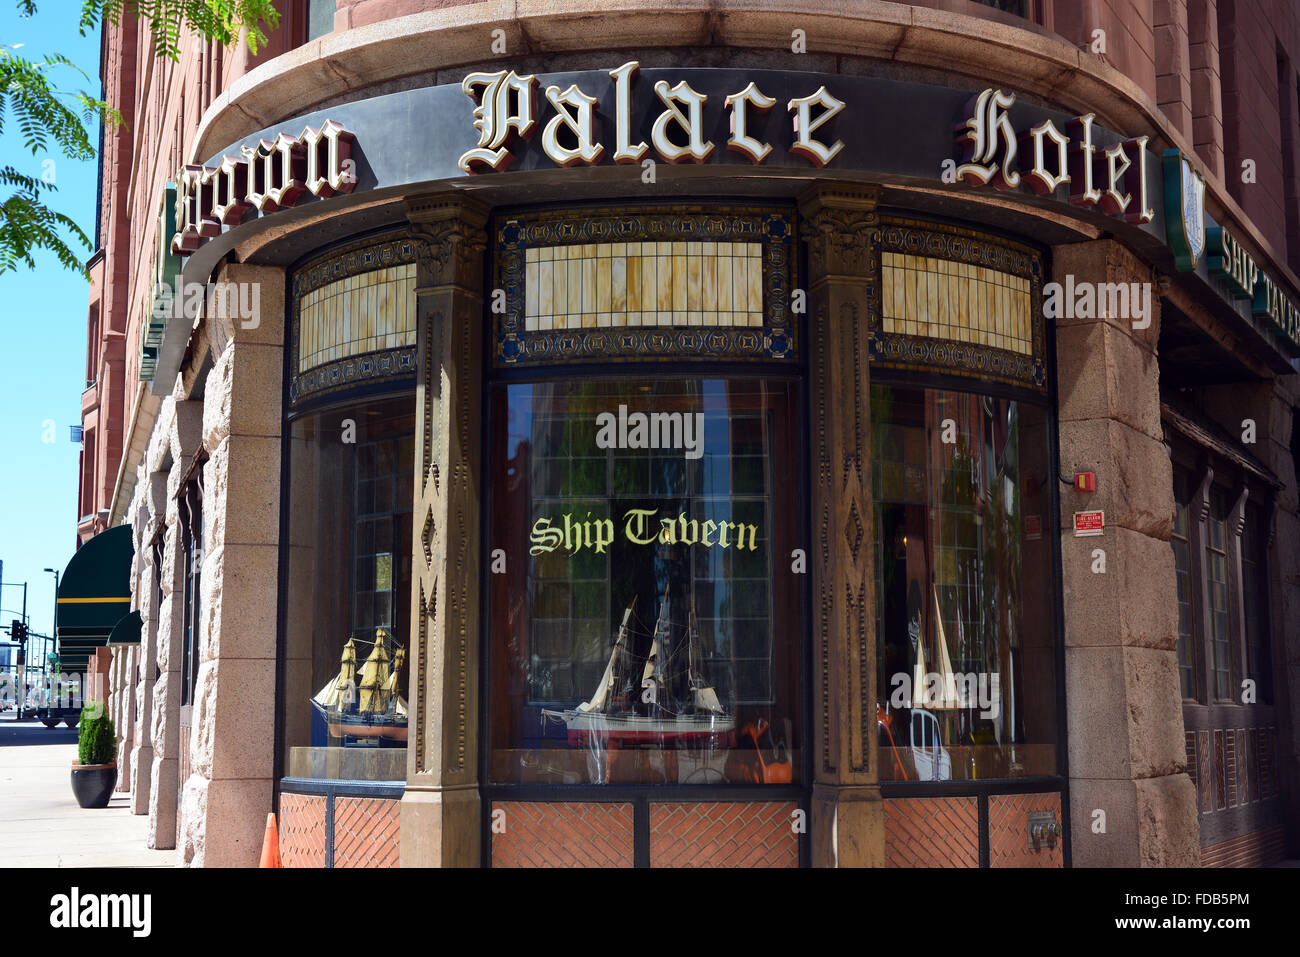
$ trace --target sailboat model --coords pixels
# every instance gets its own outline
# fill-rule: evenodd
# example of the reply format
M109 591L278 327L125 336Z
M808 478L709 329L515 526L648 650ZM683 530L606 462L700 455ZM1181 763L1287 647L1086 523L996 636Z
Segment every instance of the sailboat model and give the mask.
M312 699L313 705L324 717L332 738L346 737L403 741L407 739L407 704L397 692L397 681L405 660L405 649L397 645L383 628L377 630L372 649L357 675L356 639L350 639L344 647L340 672L325 685Z
M680 673L674 674L669 667L673 657L666 652L669 633L667 586L650 648L636 680L633 657L628 647L629 625L635 598L625 611L608 664L592 697L569 710L542 709L543 722L558 721L566 724L568 744L578 747L592 741L614 745L643 743L713 745L731 744L734 737L735 718L722 707L714 688L706 683L699 665L696 624L693 611L689 621L684 700L678 700L674 692Z

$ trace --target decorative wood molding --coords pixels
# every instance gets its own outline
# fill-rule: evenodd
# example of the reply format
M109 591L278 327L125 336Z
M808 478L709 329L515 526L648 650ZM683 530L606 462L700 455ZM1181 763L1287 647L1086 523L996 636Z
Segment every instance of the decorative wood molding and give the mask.
M874 516L868 455L870 436L870 357L866 316L875 308L879 274L877 188L828 185L812 188L800 198L801 234L808 244L810 328L813 371L811 403L815 476L813 492L816 521L814 592L818 597L815 638L817 669L814 684L819 721L815 731L819 783L838 785L876 784L874 551L872 547Z
M476 784L477 714L471 699L477 680L478 640L478 492L474 476L479 456L478 409L481 399L481 350L486 325L481 294L488 208L470 197L453 194L407 202L416 266L419 375L417 381L417 459L415 470L412 612L417 645L412 654L411 696L414 730L408 760L408 784L429 789Z

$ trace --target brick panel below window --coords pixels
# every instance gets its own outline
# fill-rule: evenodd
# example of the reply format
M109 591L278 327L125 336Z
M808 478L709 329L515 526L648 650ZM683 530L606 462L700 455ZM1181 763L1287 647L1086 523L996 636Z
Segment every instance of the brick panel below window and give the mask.
M400 801L391 799L340 797L335 799L334 818L334 867L397 867L399 863L400 819Z
M633 807L627 803L574 802L556 803L521 802L493 802L494 830L500 822L503 831L491 835L492 866L497 868L518 867L632 867L634 863L633 851Z
M737 867L752 868L797 867L799 863L798 837L792 823L797 806L794 802L702 802L698 803L652 804L650 810L650 861L652 867Z
M305 795L282 792L279 805L278 836L282 865L286 867L300 867L323 868L326 863L326 797L319 795Z
M1063 868L1063 851L1060 795L1056 793L1030 794L990 795L989 800L989 863L991 867L1044 868ZM1029 848L1029 813L1045 811L1053 813L1058 830L1055 846L1036 849Z
M976 797L956 797L952 798L906 798L885 800L886 867L943 867L974 868L979 866L978 804Z

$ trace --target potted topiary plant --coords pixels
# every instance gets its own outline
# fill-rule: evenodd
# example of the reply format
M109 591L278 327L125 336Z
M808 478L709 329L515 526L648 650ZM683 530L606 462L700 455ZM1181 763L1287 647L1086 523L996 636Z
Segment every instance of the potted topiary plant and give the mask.
M88 702L81 711L78 753L78 760L71 769L71 781L75 797L82 808L103 808L107 806L117 780L115 727L101 702Z

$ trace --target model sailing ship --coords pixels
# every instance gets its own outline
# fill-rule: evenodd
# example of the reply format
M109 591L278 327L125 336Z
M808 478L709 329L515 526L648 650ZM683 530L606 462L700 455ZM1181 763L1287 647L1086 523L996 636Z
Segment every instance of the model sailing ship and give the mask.
M629 647L629 625L636 599L626 608L611 656L595 693L586 701L569 710L542 710L543 724L554 720L566 724L568 744L578 746L593 742L615 745L645 743L701 745L733 743L735 720L722 706L714 688L707 683L700 668L697 630L693 609L689 617L684 673L670 647L669 598L666 586L651 645L637 680L635 657Z
M313 706L324 716L331 738L345 737L402 741L407 740L407 704L398 692L397 682L405 662L405 649L392 640L386 629L377 629L372 649L362 666L358 682L356 638L350 638L344 646L340 670L337 676L329 681L313 699Z

